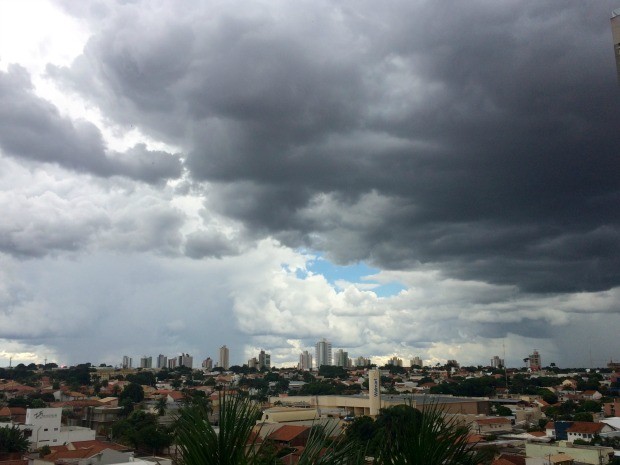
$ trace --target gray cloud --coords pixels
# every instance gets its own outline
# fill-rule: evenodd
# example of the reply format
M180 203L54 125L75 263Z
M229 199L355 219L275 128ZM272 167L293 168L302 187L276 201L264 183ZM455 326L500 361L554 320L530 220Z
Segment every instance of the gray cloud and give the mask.
M8 154L39 162L55 163L69 169L105 177L120 175L147 182L154 183L171 178L178 178L181 174L181 164L179 155L172 155L164 152L147 150L145 145L139 144L125 153L106 153L106 149L100 130L93 124L86 121L73 121L61 115L56 107L35 94L28 72L23 68L13 64L6 72L0 72L0 148Z
M41 183L40 168L56 178L54 185L34 191L16 188L5 175L0 210L8 213L0 225L0 250L15 257L47 257L86 251L125 255L139 261L134 274L147 276L134 298L129 285L108 305L121 308L110 315L127 315L133 304L142 310L127 323L138 325L153 307L158 317L147 328L176 350L186 340L201 341L197 328L215 321L244 333L229 344L270 344L282 361L323 335L366 356L418 350L435 359L451 353L446 344L460 344L478 357L502 336L517 345L550 339L539 347L562 359L562 332L573 335L585 318L617 320L620 271L620 112L608 18L614 2L551 1L545 2L362 2L273 2L258 4L195 2L190 9L176 2L58 2L94 32L71 66L49 63L46 76L62 89L88 100L115 129L136 127L150 141L177 146L184 156L149 150L141 143L122 154L109 150L97 126L63 116L55 106L38 95L26 70L15 66L0 74L0 167L8 158L35 171L24 183ZM365 261L407 288L404 294L384 299L353 285L328 284L319 275L301 279L286 269L303 269L305 262L291 250L316 250L328 259L341 264ZM204 295L156 285L176 268L170 281L184 289L187 276L207 274L214 284L192 281ZM174 298L159 305L160 288L174 296L187 312L169 314ZM12 302L27 319L36 313L36 299ZM107 262L90 275L89 287L106 273ZM75 295L72 310L94 306ZM156 278L142 260L159 260ZM206 309L195 301L208 302L216 297L216 309ZM110 332L112 317L103 326Z
M139 10L135 5L119 7L71 68L54 68L55 78L94 100L121 121L140 120L145 130L171 141L183 141L188 151L187 166L194 180L216 181L220 191L213 194L218 210L248 225L249 229L276 236L290 245L315 247L342 261L368 260L380 267L407 269L421 262L435 265L459 277L519 285L522 289L540 292L606 289L619 283L618 161L620 112L609 96L617 93L609 45L608 4L519 2L498 4L472 3L361 5L272 4L261 8L200 4L189 14L164 3L169 21L160 22L159 12ZM380 211L366 212L383 220L359 228L331 216L362 207L364 196L372 192L387 200ZM322 195L333 196L335 211L315 211L310 222L307 213ZM146 28L136 28L128 19L135 19Z

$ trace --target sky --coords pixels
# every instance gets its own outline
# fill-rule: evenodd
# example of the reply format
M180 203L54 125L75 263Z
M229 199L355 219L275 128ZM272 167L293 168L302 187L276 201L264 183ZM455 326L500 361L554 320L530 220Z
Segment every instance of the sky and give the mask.
M416 355L433 365L453 358L466 365L488 364L493 355L505 356L508 366L520 367L534 348L541 352L543 365L598 366L620 358L620 107L609 18L618 1L303 1L88 1L0 0L0 365L37 362L119 364L123 356L192 354L196 364L228 345L232 364L243 364L264 348L276 366L291 366L320 339L381 364L394 355L408 361Z

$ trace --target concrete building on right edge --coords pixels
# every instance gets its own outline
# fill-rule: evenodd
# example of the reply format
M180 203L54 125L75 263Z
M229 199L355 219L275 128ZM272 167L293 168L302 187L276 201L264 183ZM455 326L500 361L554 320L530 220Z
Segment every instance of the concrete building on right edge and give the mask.
M616 64L617 74L618 83L620 84L620 7L612 12L611 21L611 25L614 51Z

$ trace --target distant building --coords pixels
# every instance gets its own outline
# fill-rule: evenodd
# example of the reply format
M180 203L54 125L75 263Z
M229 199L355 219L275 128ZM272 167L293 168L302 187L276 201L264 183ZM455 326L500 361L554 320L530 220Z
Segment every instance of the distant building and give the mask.
M220 348L219 353L219 366L223 368L224 370L228 370L230 368L229 357L229 349L225 346L227 345L224 345Z
M348 352L343 350L344 349L339 349L335 352L334 361L333 359L334 363L335 366L344 367L344 368L348 367Z
M416 366L422 368L423 366L423 361L419 356L415 356L414 358L410 360L410 363L411 367L415 367Z
M542 363L541 356L537 350L535 349L532 354L529 355L529 368L533 371L540 371L542 367Z
M140 360L140 368L152 368L152 357L150 356L143 356Z
M156 368L163 368L167 367L167 357L161 354L159 354L157 358Z
M358 367L363 367L367 366L371 364L371 360L368 358L367 358L360 356L355 359L355 366Z
M324 338L320 341L316 343L316 368L319 369L323 365L332 365L332 344Z
M608 368L615 372L620 372L620 362L614 362L613 360L609 360L611 361L607 363L607 368Z
M202 363L202 368L204 368L206 370L211 371L213 368L213 360L209 357L207 357Z
M193 357L188 354L182 353L178 358L178 366L183 366L189 368L193 368Z
M262 349L259 353L258 360L258 368L259 370L264 368L265 369L269 370L271 367L271 356L263 350Z
M298 368L301 370L308 371L312 370L312 363L313 365L312 355L306 350L300 354L300 356Z
M248 360L248 368L258 370L259 368L259 363L257 358L255 357L254 357Z
M132 368L132 358L126 355L124 356L123 357L122 364L122 368L126 369L128 368Z
M497 355L496 355L491 358L491 362L490 366L497 369L502 368L505 366L504 363L504 359L501 358Z
M611 20L611 24L613 43L616 64L617 72L617 79L620 84L620 9L617 9L612 12Z
M168 369L173 370L171 369L175 369L178 365L178 359L175 357L171 357L173 358L168 359Z

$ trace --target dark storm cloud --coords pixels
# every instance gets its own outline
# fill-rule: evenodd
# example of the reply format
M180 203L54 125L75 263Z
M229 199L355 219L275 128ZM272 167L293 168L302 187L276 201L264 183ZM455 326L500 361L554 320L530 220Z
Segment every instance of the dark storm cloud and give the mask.
M208 257L222 258L223 256L236 255L240 252L234 243L223 235L215 232L196 232L190 234L186 237L185 252L186 256L196 259Z
M274 3L258 6L197 4L190 12L173 3L164 4L165 19L135 3L121 6L70 68L49 68L58 81L93 99L120 122L140 121L145 131L186 146L188 167L194 180L215 182L210 206L245 223L249 231L272 235L293 246L304 245L321 249L340 262L367 260L383 268L408 269L421 263L436 266L452 276L518 286L524 290L542 292L607 289L620 284L620 131L620 112L608 20L612 2L531 2L465 2L365 4Z
M80 172L85 172L104 177L119 175L151 183L155 183L171 178L178 178L181 174L180 156L158 151L148 151L144 145L139 144L125 153L107 153L100 131L94 124L84 121L74 121L62 116L54 105L35 95L28 71L14 64L7 72L0 72L0 148L7 154L40 162L56 163L66 168Z

